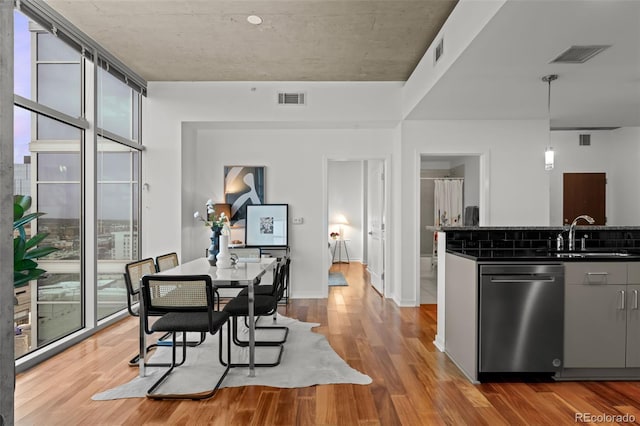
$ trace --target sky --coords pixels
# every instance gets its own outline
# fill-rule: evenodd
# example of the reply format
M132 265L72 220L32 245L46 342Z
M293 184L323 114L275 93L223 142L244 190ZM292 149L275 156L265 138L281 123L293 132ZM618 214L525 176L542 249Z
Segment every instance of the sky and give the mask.
M31 62L30 33L28 29L28 19L21 13L14 11L14 93L26 98L31 99ZM31 136L31 114L27 111L21 108L14 107L14 163L22 164L24 156L30 155L28 146Z

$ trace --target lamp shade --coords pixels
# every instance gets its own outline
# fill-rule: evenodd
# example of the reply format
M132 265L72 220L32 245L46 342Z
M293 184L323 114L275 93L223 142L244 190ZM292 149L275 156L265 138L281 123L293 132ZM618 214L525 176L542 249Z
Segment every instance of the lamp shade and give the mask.
M548 147L545 151L545 170L552 170L554 167L554 159L555 155L554 151L552 147Z
M334 216L334 223L338 225L339 225L339 235L340 239L344 239L345 234L344 231L343 225L348 225L349 223L347 219L344 214L338 214Z
M335 216L335 220L334 223L343 225L346 224L350 224L344 215L345 214L339 214Z

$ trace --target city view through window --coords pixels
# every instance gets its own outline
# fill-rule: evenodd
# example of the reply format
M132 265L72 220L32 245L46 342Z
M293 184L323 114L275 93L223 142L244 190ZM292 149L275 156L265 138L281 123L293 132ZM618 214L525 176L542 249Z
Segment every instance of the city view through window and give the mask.
M127 307L127 294L123 277L124 265L138 258L139 224L139 188L140 150L130 146L139 143L140 94L99 67L95 74L86 70L94 65L78 52L16 10L14 16L14 94L61 112L61 117L52 118L14 106L14 194L31 196L33 201L31 210L46 213L25 227L28 234L49 233L43 244L54 246L58 251L38 260L39 267L47 271L43 277L15 290L16 359L85 327L94 327L98 321ZM95 75L97 91L97 110L94 116L86 116L83 105L94 102L91 93L85 93L86 81ZM96 140L70 120L65 122L64 115L85 119ZM94 191L97 207L84 205L83 191ZM101 136L101 128L129 142L128 145ZM95 259L98 271L89 276L82 266ZM88 292L93 293L98 310L85 305ZM89 239L84 231L88 224L97 231ZM82 174L87 170L95 170L92 176ZM95 167L84 167L95 162Z

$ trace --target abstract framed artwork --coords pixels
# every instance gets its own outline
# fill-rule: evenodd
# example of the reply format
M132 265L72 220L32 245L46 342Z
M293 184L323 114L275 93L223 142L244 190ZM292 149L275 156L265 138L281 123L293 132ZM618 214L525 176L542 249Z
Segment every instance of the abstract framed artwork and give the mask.
M245 245L251 247L282 247L288 245L288 204L265 204L261 205L246 205Z
M263 204L265 200L264 196L265 178L265 166L224 166L224 186L225 202L231 206L231 224L235 227L244 227L246 222L246 206Z

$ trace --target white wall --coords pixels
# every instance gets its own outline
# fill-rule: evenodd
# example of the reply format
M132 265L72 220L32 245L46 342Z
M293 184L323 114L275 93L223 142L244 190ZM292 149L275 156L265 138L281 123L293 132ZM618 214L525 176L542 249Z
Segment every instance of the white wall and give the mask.
M363 261L363 216L364 212L363 199L363 161L330 161L328 165L328 210L329 230L339 232L340 225L333 224L337 215L343 214L350 224L341 226L344 233L343 238L350 241L347 242L349 257L350 261ZM343 260L347 259L343 253Z
M415 231L419 225L419 189L420 155L436 155L467 154L480 155L480 225L508 226L529 225L548 226L549 216L548 211L549 205L548 178L544 170L544 149L548 140L548 121L489 121L441 121L404 121L402 125L402 175L400 233L402 259L397 268L401 275L395 279L402 283L411 282L413 286L403 286L400 298L402 304L410 305L418 301L417 286L419 275L419 233Z
M471 206L478 206L479 204L480 183L479 179L480 175L480 164L479 157L475 156L464 156L456 158L452 161L452 168L460 165L464 165L464 207Z
M281 202L290 204L290 216L304 217L304 225L290 225L290 243L292 247L292 297L326 297L326 268L328 227L325 221L326 203L326 163L328 159L393 158L394 153L399 151L400 83L193 83L151 82L144 110L143 130L146 149L143 156L143 182L150 184L143 194L143 221L145 229L142 251L143 256L150 256L169 251L178 251L183 262L204 254L204 248L208 246L208 232L193 220L193 211L199 208L202 213L206 199L223 200L223 165L264 165L266 169L265 198L270 203ZM301 107L277 106L277 91L305 91L309 104ZM388 271L393 271L393 263L390 257Z
M613 149L611 151L619 166L611 171L611 178L606 190L611 193L612 206L610 224L615 225L636 226L640 224L640 198L638 194L638 182L640 182L640 141L640 127L630 127L616 130L611 132Z
M418 186L421 154L481 154L480 174L485 177L480 183L481 225L547 225L549 215L548 177L542 166L544 148L548 140L548 121L405 121L400 129L400 85L396 83L157 83L150 83L144 110L145 150L142 182L150 184L143 194L143 222L146 230L142 250L143 256L178 250L183 262L204 254L208 233L192 219L193 210L202 209L206 199L223 200L223 165L241 164L266 166L266 202L285 202L291 205L291 216L304 217L304 225L291 225L291 242L294 252L293 273L305 278L292 289L292 297L323 297L326 293L326 242L328 227L324 219L327 206L325 187L328 160L379 158L391 159L388 170L387 285L388 295L401 305L417 304L418 253ZM303 107L276 106L275 98L277 90L301 90L307 93L309 104Z
M185 145L193 144L196 154L190 159L191 169L197 171L199 184L189 192L186 186L184 194L190 194L189 198L183 197L183 204L197 206L203 204L211 193L221 193L223 185L222 167L226 164L265 165L265 198L268 203L288 203L290 220L289 227L289 242L292 249L292 297L326 297L326 289L322 287L322 276L326 277L327 239L323 226L325 218L323 206L323 159L341 156L358 156L364 151L382 157L388 153L394 130L365 129L351 130L299 129L242 130L238 129L212 129L200 128L194 141L184 140ZM185 260L202 255L208 233L203 233L202 227L194 227L196 236L182 239L182 249ZM290 219L294 217L303 217L303 225L293 225ZM186 228L192 220L187 216L182 225ZM361 189L358 196L362 197Z
M403 118L412 118L411 113L445 73L506 2L508 0L482 0L480 1L459 1L449 17L436 36L434 42L430 45L403 88ZM434 60L434 48L442 38L444 42L444 53L436 64Z
M555 151L555 167L550 173L550 224L558 226L563 225L563 172L605 172L607 177L606 198L606 207L607 225L616 226L637 226L640 222L640 197L638 197L637 184L640 180L640 127L631 127L607 131L551 131L551 143ZM579 146L579 137L581 133L591 134L591 146Z

